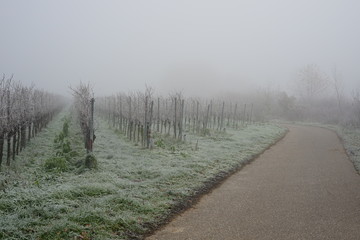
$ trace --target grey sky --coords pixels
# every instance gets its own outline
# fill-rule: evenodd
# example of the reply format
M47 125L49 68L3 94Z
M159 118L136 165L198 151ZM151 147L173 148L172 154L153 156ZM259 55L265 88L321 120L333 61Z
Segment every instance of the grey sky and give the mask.
M81 0L74 1L0 0L0 73L15 74L15 79L55 92L66 92L69 85L75 85L80 81L93 83L96 95L115 93L120 91L143 90L146 84L164 92L176 89L191 94L220 91L239 91L253 87L291 89L300 68L307 64L318 64L322 71L330 73L335 64L341 74L347 92L360 87L360 0L262 0L215 1L203 0L155 0L139 1Z

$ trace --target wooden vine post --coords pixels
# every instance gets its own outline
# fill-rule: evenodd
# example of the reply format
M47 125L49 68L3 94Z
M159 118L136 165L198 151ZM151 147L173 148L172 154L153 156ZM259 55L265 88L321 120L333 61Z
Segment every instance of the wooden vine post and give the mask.
M6 165L9 166L10 166L11 152L11 129L9 129L7 135L7 154ZM8 89L7 92L7 123L9 127L11 120L10 118L11 114L10 110L11 106L10 95L10 89Z
M153 107L154 103L155 102L151 101L150 106L150 112L149 121L146 123L147 127L146 126L147 132L146 136L147 138L146 147L149 148L150 148L151 143L152 139L150 138L152 138L151 134L152 136L151 130L153 114ZM151 147L152 149L152 146Z
M90 111L89 128L89 137L88 141L89 141L87 152L90 153L93 151L93 143L95 139L94 128L94 104L95 100L93 97L90 101Z
M224 112L225 102L223 102L222 107L221 115L220 128L219 130L222 131L224 127Z
M180 113L179 128L179 134L178 139L181 140L182 140L183 136L183 126L184 110L184 100L185 99L181 100L181 104L180 108L181 106Z
M174 112L174 126L173 124L174 130L174 137L176 140L177 134L176 130L177 120L177 113L176 115L177 111L177 99L175 96L174 101L175 101L174 104L174 109L175 107Z
M251 105L251 107L249 119L249 122L251 125L252 121L253 107L253 102Z
M147 147L147 139L148 127L147 123L148 119L148 96L145 96L145 111L144 122L143 139L142 143L143 147Z
M237 104L236 102L235 106L233 120L233 128L235 128L237 120L237 114L236 116L237 112Z
M246 117L246 104L244 104L244 108L243 119L243 125L245 125Z
M157 106L157 132L161 131L160 130L160 98L156 99L158 100L157 103L158 101Z

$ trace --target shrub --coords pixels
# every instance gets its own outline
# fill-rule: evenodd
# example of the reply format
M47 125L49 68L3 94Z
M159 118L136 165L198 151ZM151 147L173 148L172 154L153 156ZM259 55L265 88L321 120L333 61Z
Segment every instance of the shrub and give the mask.
M87 154L86 158L85 159L85 167L86 167L90 169L96 169L97 167L97 161L96 157L92 154Z
M45 160L44 168L49 171L54 171L63 172L67 170L68 168L66 159L63 157L52 157Z
M63 143L62 145L62 149L63 153L67 153L71 152L70 142L67 138Z
M64 136L67 137L69 132L69 121L70 123L69 119L66 118L64 121L63 127L63 131L62 131Z
M210 130L211 129L206 129L208 128L204 129L201 129L200 135L203 136L210 136L211 135Z
M54 141L54 143L59 143L63 142L63 141L65 137L64 133L62 132L60 132L59 135L56 135Z
M172 145L170 148L171 153L175 153L176 152L176 148L175 145Z
M156 141L155 144L156 146L164 149L165 147L165 141L162 139L160 139Z

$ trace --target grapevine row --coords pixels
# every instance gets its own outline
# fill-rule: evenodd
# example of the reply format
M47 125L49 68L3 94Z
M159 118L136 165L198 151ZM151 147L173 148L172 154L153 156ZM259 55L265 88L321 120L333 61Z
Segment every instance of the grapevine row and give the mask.
M145 92L138 92L127 94L120 93L116 95L98 98L97 103L97 110L100 116L104 117L117 129L125 135L132 141L141 143L143 147L152 148L153 132L170 135L177 139L182 140L186 138L185 132L190 132L194 134L205 135L209 133L210 129L219 131L223 131L227 128L237 128L253 121L252 117L253 113L253 105L242 105L240 109L240 104L216 100L212 100L208 101L199 99L184 98L181 93L177 93L173 94L168 97L154 97L152 89L147 88Z
M4 148L6 143L6 165L10 166L11 160L15 161L15 156L19 154L25 147L32 137L36 136L49 122L53 117L63 106L63 99L59 96L37 89L33 86L29 87L24 86L19 82L14 81L12 76L7 79L4 74L0 81L0 168L5 154Z

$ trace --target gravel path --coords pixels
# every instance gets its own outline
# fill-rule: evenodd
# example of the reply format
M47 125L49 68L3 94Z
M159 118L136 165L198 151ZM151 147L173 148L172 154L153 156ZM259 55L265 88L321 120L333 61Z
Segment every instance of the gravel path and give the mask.
M193 207L176 218L164 228L146 239L150 240L163 239L169 240L232 239L354 239L360 239L360 176L356 173L352 164L348 159L340 142L335 133L325 129L305 126L288 126L290 131L284 139L261 155L258 159L231 177L211 193L205 196Z

